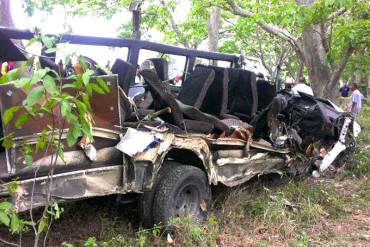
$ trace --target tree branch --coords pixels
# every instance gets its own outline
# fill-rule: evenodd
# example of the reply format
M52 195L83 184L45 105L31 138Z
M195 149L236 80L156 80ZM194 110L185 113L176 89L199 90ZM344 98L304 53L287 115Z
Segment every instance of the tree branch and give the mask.
M342 73L349 59L353 53L355 49L351 46L349 45L342 58L334 70L330 78L330 81L328 85L328 88L330 88L335 85L338 80L339 80Z
M346 11L346 9L342 7L343 8L341 8L335 12L331 13L328 17L328 19L327 17L328 21L332 20L337 17L345 13Z
M7 245L14 246L15 246L19 247L20 245L15 243L9 242L1 238L0 237L0 242L2 242Z
M173 31L180 37L181 37L181 42L185 48L189 48L191 47L189 43L183 35L175 21L171 13L172 12L168 10L166 4L164 0L160 0L161 5L166 9L169 15L169 19L170 25Z
M259 21L255 22L265 31L278 37L288 42L292 45L294 49L302 53L302 49L298 43L298 38L289 33L288 31L278 26L272 24L268 24L261 21ZM250 18L252 17L252 12L247 11L243 9L232 0L226 0L228 4L231 8L233 13L240 16Z
M265 60L265 54L262 48L261 40L257 31L256 36L257 36L259 52L258 52L260 56L260 59L262 64L268 72L271 77L273 74L272 68L269 66L268 65Z

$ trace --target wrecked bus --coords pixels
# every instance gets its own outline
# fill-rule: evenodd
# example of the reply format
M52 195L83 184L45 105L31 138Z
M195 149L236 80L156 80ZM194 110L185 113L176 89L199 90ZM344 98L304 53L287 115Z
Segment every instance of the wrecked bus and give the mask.
M220 184L232 187L243 183L258 175L280 172L299 174L315 171L323 171L337 159L341 154L355 145L355 138L361 130L353 117L328 100L301 93L297 94L282 90L277 92L273 82L257 77L255 73L241 68L241 58L233 55L180 48L151 42L116 38L103 38L73 35L61 35L58 40L72 44L119 47L128 47L127 60L117 59L112 67L112 75L108 75L98 67L93 60L88 59L90 69L95 70L95 77L103 77L110 89L108 94L92 96L91 106L94 122L92 129L94 141L88 151L77 145L64 150L64 160L56 160L52 186L49 188L48 166L53 154L44 155L36 154L31 167L26 165L20 148L22 143L34 144L38 134L51 120L46 118L31 120L18 129L11 124L2 127L2 136L13 132L14 146L0 151L0 198L11 198L18 212L46 205L48 187L52 201L65 202L106 195L136 193L142 222L147 226L168 222L168 218L188 215L195 221L204 220L211 201L210 186ZM143 49L186 57L181 85L176 85L168 75L168 62L163 58L151 58L141 63L139 71L144 83L134 84L139 54ZM15 29L0 28L0 42L2 47L0 60L20 61L27 58L10 40L28 40L33 38L34 33ZM2 116L9 107L20 104L28 93L15 87L13 83L0 84L0 108ZM196 64L198 58L227 62L229 67ZM52 68L56 66L55 57L43 55L39 59L42 66ZM13 195L8 192L8 185L17 182L17 189ZM62 74L67 75L75 71L66 69Z

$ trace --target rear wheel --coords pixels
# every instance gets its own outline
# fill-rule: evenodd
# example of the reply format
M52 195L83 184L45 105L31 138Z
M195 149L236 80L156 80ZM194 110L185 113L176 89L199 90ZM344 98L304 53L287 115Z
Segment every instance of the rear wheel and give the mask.
M207 218L207 213L211 197L210 187L205 173L201 169L192 166L180 165L181 166L172 167L161 179L158 183L154 199L153 208L153 215L154 223L159 224L167 224L169 219L172 217L189 217L192 222L199 223Z

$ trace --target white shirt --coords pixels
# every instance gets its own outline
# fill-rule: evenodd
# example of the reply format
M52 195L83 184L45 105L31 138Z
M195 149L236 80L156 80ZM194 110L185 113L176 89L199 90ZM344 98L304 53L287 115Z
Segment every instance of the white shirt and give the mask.
M292 88L293 93L298 95L299 93L297 92L301 92L309 95L314 96L314 95L313 91L311 87L303 83L300 83L296 85Z
M351 103L354 104L355 102L355 106L353 109L351 106L351 112L355 114L358 114L360 112L362 105L362 101L364 97L361 92L357 89L354 91L353 92L351 98Z

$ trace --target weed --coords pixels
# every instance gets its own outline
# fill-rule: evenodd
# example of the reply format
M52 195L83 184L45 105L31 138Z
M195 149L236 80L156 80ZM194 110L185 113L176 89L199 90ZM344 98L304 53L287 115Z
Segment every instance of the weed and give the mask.
M297 233L296 233L292 241L290 241L290 245L296 247L302 247L309 246L309 237L306 232L302 231Z
M351 155L351 165L347 168L356 175L359 176L364 175L370 173L370 159L369 150L367 149L356 149Z

